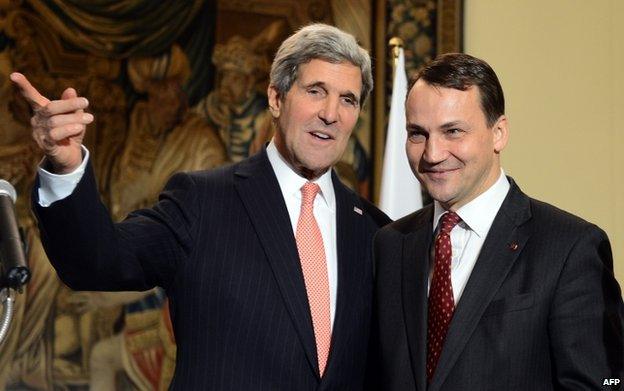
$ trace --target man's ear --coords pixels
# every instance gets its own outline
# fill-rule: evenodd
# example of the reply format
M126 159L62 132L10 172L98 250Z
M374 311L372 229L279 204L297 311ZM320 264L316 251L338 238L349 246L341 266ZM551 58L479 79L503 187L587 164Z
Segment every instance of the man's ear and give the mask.
M273 118L279 118L280 114L281 104L280 95L277 89L274 85L269 85L267 92L269 106L269 110Z
M501 115L498 119L494 125L492 129L493 133L493 138L494 152L499 153L506 147L509 137L508 121L505 115Z

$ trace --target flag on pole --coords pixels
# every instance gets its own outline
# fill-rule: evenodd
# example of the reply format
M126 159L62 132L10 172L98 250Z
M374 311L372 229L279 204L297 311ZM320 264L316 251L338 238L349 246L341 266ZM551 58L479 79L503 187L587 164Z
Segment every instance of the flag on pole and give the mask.
M383 163L380 194L380 208L391 218L395 220L417 210L422 207L422 197L419 183L410 169L406 154L405 146L407 138L406 128L405 103L407 92L407 81L403 49L399 48L398 60L394 74L391 103Z

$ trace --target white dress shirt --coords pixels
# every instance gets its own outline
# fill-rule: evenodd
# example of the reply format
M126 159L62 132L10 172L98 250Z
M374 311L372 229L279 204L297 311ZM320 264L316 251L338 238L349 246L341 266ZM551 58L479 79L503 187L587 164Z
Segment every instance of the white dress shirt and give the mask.
M451 281L455 304L457 305L476 262L486 237L493 222L509 190L510 185L502 169L497 181L486 191L465 205L459 208L456 212L462 220L451 231L450 236L452 249L451 272ZM440 217L446 212L438 202L434 201L433 231L435 236ZM433 270L434 259L432 254L429 281L430 287Z
M55 174L48 171L43 168L45 157L40 164L38 168L39 182L38 194L39 198L39 205L43 207L48 207L54 202L65 198L73 192L80 180L84 174L87 163L89 159L89 151L82 145L83 155L83 160L80 166L72 172L67 174Z
M330 307L331 325L334 321L337 295L337 254L336 223L336 204L333 183L331 177L331 170L330 170L314 181L320 186L320 191L315 199L313 211L321 232L325 249L330 293ZM280 188L287 207L293 231L295 235L301 206L301 188L308 180L300 176L290 167L279 153L272 140L267 148L267 152L270 163L277 177ZM67 197L71 194L84 174L89 157L89 151L83 146L84 155L82 164L72 173L61 175L52 173L44 169L41 163L38 169L39 179L38 193L40 206L46 207L57 201Z
M337 290L337 251L336 228L336 205L335 196L331 174L331 170L329 170L313 182L319 185L320 191L315 198L313 212L320 229L325 249L330 293L330 312L332 328L335 317ZM294 235L296 235L297 225L300 213L302 195L300 189L308 180L295 172L278 151L272 140L266 149L270 163L277 177L280 188L287 207Z

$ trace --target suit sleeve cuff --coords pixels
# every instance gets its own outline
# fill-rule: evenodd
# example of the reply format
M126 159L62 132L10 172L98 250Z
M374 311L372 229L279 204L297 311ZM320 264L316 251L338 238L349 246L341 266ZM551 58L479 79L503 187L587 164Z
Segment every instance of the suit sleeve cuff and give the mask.
M61 175L52 173L45 169L46 163L46 159L44 158L37 169L39 178L38 182L39 186L37 190L38 196L38 202L40 206L47 207L55 202L63 199L72 194L78 184L83 176L89 159L89 152L86 147L82 146L83 154L83 160L80 166L70 173Z

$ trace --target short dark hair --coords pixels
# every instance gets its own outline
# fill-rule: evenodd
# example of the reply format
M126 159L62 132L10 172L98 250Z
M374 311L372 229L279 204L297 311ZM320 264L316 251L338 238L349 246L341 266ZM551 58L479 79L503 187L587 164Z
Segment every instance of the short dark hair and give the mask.
M464 91L473 86L477 86L480 94L481 107L485 115L488 127L493 126L500 116L504 114L505 106L503 90L493 69L485 61L463 53L447 53L439 56L419 71L413 83L420 79L424 80L429 85L455 89Z

